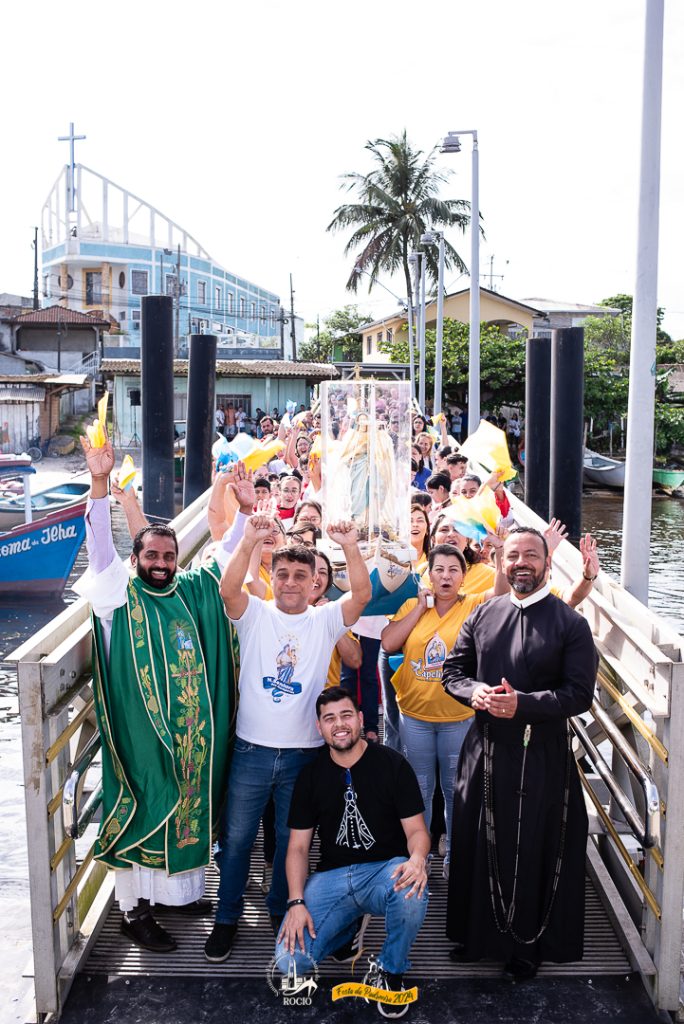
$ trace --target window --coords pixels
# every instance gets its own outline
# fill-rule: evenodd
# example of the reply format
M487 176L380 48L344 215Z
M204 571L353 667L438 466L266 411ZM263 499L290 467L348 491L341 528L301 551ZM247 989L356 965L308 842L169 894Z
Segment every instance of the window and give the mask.
M244 318L245 316L246 308L245 310L246 305L244 297L240 297L239 302L239 316Z
M140 295L144 295L148 294L148 271L134 270L131 273L131 288L132 294Z
M222 290L220 286L216 286L214 290L214 305L216 310L220 310L222 302Z
M262 304L259 309L259 316L260 320L265 321L266 319L266 307Z
M168 296L175 297L177 293L177 279L175 274L169 274L167 273L165 277L165 294Z
M366 339L366 355L370 355L372 351L372 335L368 335Z
M252 301L250 304L250 316L252 319L256 318L256 303Z
M276 313L275 309L271 309L270 314L270 318L271 324L275 324L276 320Z
M233 293L229 292L227 294L227 311L230 315L234 313L234 297Z
M392 343L393 339L393 330L392 328L388 328L386 334L386 339L388 343Z
M383 333L382 331L377 334L377 340L378 348L383 339Z
M191 318L191 333L195 334L199 334L199 320L196 318Z
M125 322L126 318L126 311L121 311L119 315L119 321L121 322Z
M197 300L199 305L206 305L207 287L205 281L198 281L197 288Z
M50 275L46 273L43 277L43 297L49 297L51 293L50 292Z
M102 302L102 276L101 272L89 271L85 271L85 305L94 305Z

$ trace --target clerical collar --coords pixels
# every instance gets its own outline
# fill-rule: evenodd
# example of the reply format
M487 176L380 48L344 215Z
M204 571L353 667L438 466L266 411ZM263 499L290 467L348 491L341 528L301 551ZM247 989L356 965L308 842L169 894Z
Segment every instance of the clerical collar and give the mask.
M521 609L524 609L531 606L547 597L551 591L548 581L540 590L528 596L518 597L516 593L512 590L510 592L510 598L513 605Z

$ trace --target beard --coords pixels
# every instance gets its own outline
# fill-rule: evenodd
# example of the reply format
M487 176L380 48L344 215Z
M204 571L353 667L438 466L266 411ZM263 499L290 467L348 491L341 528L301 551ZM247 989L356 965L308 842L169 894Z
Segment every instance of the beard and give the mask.
M138 577L147 585L155 589L163 589L171 583L175 575L175 570L165 570L165 574L164 578L153 577L148 570L147 570L138 562L136 568Z
M539 589L545 579L546 571L537 576L530 575L523 578L518 579L515 570L507 575L507 579L512 589L518 594L524 595L529 594Z

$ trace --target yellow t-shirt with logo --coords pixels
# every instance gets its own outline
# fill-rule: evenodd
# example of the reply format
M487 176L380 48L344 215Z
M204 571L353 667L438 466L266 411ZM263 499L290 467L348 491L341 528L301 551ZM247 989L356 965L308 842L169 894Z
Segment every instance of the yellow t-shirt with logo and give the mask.
M332 654L325 686L325 687L340 686L342 662L341 656L336 644ZM356 643L360 647L359 642L352 632L348 631L346 635Z
M464 621L477 606L485 601L484 594L464 595L444 616L440 617L435 608L428 609L419 620L403 646L404 661L392 678L392 682L396 690L397 702L402 713L424 721L459 721L472 717L473 711L445 694L441 683L444 661L454 645ZM394 621L402 620L416 605L418 599L412 598L405 602L395 614Z

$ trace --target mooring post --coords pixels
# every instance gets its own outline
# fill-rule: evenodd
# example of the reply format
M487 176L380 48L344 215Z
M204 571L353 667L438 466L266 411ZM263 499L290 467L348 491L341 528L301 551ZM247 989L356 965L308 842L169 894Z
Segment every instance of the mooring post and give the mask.
M551 420L550 443L551 460L550 477L550 514L563 522L568 530L568 539L577 545L581 534L581 515L583 456L583 400L584 332L582 328L564 328L553 331L551 355Z
M205 335L190 335L189 347L188 390L183 505L184 509L211 485L211 449L215 434L215 388L217 336Z
M174 517L174 448L173 355L173 300L171 296L151 295L142 297L141 383L142 387L142 452L143 510L146 516L167 521Z
M549 518L550 450L551 370L551 338L533 337L527 340L526 351L525 426L525 456L524 471L526 504L546 522Z

